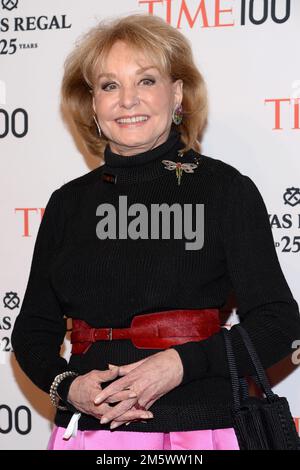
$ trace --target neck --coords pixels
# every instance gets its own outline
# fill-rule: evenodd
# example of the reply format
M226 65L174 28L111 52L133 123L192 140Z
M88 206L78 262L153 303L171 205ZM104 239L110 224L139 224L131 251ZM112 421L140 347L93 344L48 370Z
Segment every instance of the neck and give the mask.
M131 183L154 179L164 174L162 160L169 159L178 161L177 151L185 146L184 145L180 138L180 134L177 130L172 128L165 142L149 150L130 156L123 156L112 151L108 145L105 147L104 156L105 163L102 168L104 173L111 174L115 183Z

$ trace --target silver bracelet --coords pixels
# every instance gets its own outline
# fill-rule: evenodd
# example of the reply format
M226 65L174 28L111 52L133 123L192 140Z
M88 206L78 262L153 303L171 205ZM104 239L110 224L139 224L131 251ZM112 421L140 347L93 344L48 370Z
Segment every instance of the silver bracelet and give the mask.
M75 372L71 371L65 371L55 377L51 385L49 394L52 405L57 408L62 410L66 410L69 408L62 406L59 405L59 401L61 400L57 392L57 389L59 385L66 377L73 376L78 376L79 374Z

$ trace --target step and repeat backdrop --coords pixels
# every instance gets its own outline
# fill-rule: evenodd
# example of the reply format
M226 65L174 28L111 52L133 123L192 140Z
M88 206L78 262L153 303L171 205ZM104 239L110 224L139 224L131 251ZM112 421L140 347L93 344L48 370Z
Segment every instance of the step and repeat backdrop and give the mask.
M182 32L191 42L196 62L206 81L209 95L209 122L202 146L202 153L227 162L252 178L263 195L268 211L277 253L284 273L296 300L300 303L300 121L300 74L299 63L300 25L300 2L295 0L86 0L0 0L0 179L1 183L0 351L0 449L45 449L50 435L53 412L48 396L33 385L18 367L13 355L10 338L15 319L19 312L27 283L34 244L44 208L52 192L63 184L99 166L99 160L82 152L80 144L71 137L60 111L60 90L64 60L80 36L102 19L136 13L148 13L160 16ZM273 367L270 376L276 393L287 396L298 430L300 419L300 370L296 367L300 360L299 352L300 338L295 338L293 356ZM232 312L227 322L230 326L237 321L236 312ZM67 340L64 353L68 358L69 350Z

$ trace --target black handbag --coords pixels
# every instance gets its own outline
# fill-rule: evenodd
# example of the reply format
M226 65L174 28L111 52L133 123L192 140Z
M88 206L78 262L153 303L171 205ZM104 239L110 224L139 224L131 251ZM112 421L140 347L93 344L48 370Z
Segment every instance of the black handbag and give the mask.
M238 377L235 358L229 331L225 328L221 329L224 338L232 386L233 392L233 405L232 409L233 425L241 451L242 450L300 450L300 439L286 398L273 393L263 367L261 363L251 340L246 330L239 324L234 326L241 335L253 363L257 375L251 376L257 385L261 387L265 397L255 397L249 396L249 390L248 383L245 377Z

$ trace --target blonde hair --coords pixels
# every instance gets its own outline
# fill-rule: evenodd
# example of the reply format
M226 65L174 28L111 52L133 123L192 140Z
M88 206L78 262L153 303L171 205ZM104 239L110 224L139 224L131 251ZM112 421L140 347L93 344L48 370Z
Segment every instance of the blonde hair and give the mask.
M96 65L104 61L115 42L120 40L149 56L161 72L169 76L173 82L179 79L183 80L183 119L181 124L176 126L180 132L182 141L185 145L184 152L191 148L200 153L200 143L207 120L208 109L206 85L202 76L195 64L190 44L183 34L159 17L142 13L110 20L103 20L83 35L65 61L61 93L63 109L67 112L71 121L89 152L102 158L104 149L109 140L103 135L99 137L93 117L92 95Z

